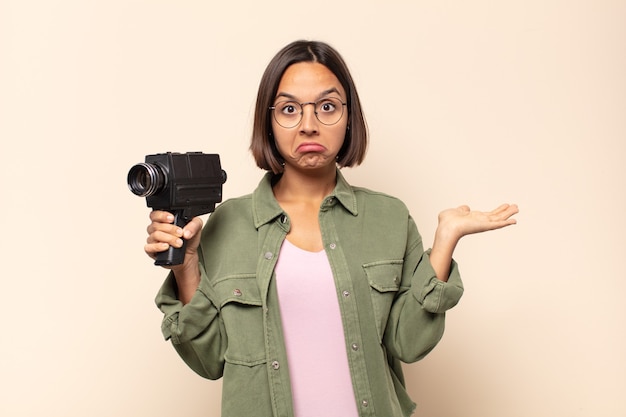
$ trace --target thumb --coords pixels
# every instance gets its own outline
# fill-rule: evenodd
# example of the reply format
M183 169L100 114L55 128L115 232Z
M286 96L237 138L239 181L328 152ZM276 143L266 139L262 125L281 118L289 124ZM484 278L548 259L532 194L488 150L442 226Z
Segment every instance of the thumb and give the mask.
M188 240L198 235L201 230L203 226L203 220L199 217L195 217L183 228L183 237Z

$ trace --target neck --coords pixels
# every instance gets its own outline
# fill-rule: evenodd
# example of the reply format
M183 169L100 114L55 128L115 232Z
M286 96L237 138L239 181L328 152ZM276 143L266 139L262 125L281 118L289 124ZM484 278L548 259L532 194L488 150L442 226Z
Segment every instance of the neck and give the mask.
M278 201L293 200L308 201L320 201L330 194L335 187L337 178L336 167L332 166L322 171L318 171L310 172L293 169L287 165L281 178L274 186L274 193Z

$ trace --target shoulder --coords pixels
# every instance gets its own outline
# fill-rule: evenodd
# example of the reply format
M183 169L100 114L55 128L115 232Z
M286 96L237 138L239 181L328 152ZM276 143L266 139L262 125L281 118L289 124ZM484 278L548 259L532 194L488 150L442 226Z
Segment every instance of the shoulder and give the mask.
M408 215L408 209L406 205L403 201L396 197L383 192L377 191L362 187L356 186L351 187L356 198L359 209L366 209L379 208L384 210L389 214L404 214Z
M242 196L228 199L216 206L214 212L210 215L209 220L211 222L219 221L224 223L231 222L251 221L252 217L252 194L248 194Z
M252 194L247 194L237 197L233 197L226 200L221 203L216 207L216 212L219 208L219 210L230 210L239 208L243 206L250 206L252 201Z

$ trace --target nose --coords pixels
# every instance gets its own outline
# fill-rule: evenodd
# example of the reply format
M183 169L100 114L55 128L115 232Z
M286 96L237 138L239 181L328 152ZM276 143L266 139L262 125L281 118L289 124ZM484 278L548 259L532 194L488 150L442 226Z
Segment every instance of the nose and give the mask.
M302 118L300 126L300 132L307 134L315 134L318 132L319 128L317 116L315 114L315 103L302 103Z

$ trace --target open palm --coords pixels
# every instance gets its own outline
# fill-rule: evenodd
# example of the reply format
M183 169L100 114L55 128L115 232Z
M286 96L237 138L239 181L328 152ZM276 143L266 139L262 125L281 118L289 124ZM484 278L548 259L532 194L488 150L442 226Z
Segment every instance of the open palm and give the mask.
M502 228L516 223L516 221L512 216L519 212L517 205L503 204L491 211L486 212L471 210L469 206L464 205L442 211L439 215L439 223L440 227L446 228L459 239L463 236Z

